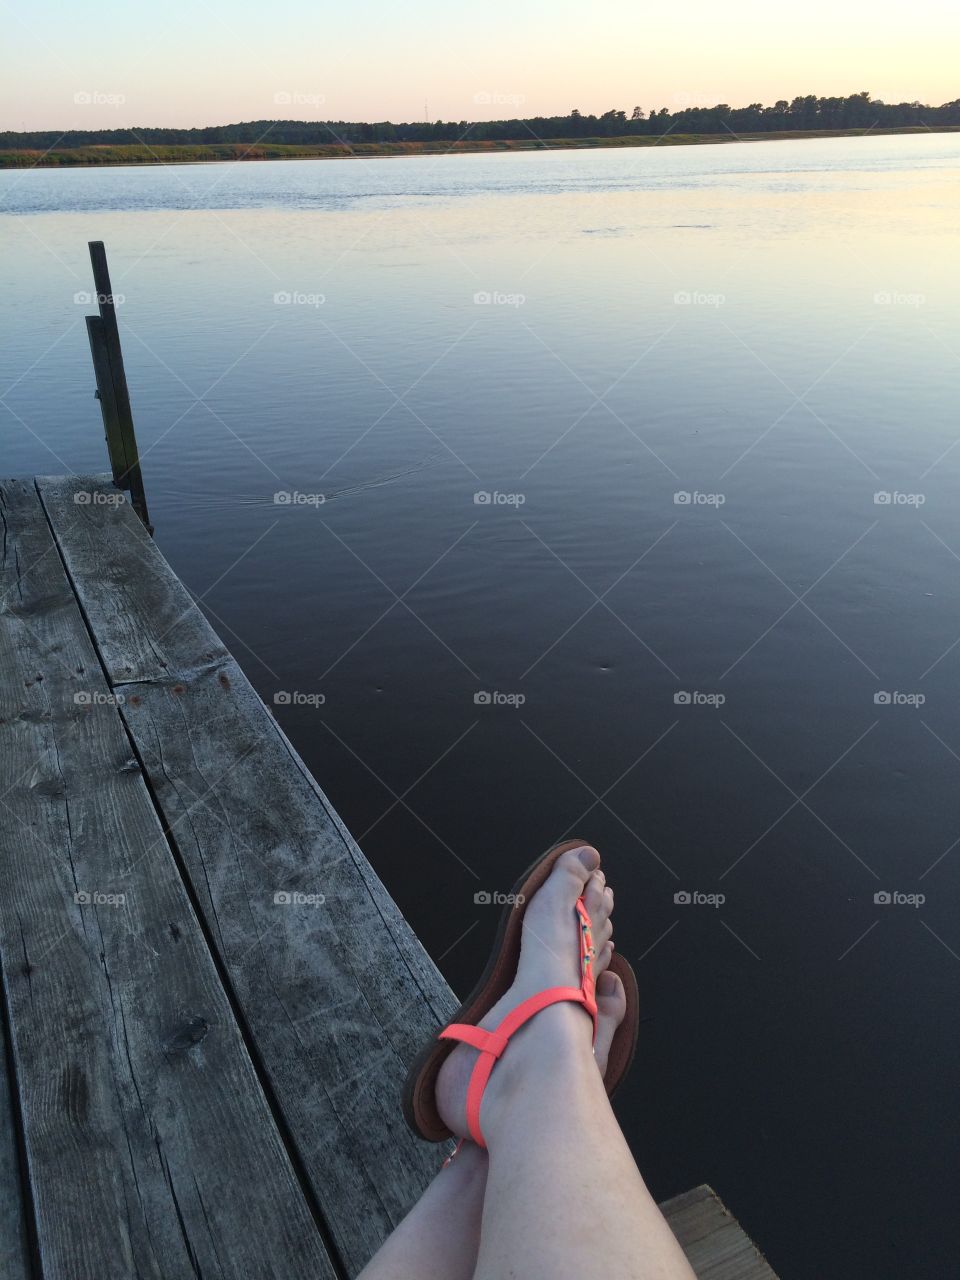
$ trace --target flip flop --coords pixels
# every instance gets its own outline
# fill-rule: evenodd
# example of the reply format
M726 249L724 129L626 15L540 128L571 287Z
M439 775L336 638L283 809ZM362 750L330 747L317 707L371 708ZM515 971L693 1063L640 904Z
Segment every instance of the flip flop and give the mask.
M514 1033L540 1010L560 1001L581 1002L593 1018L595 1036L597 1017L592 966L591 922L580 897L577 902L581 957L581 987L553 987L525 1000L507 1015L493 1033L476 1026L512 985L519 963L522 923L526 908L565 851L582 847L587 842L571 839L555 846L538 858L517 882L501 917L492 954L478 983L456 1013L452 1022L424 1045L411 1066L404 1085L402 1099L404 1117L412 1130L427 1141L438 1142L454 1136L439 1115L435 1095L436 1081L442 1064L459 1043L468 1043L481 1051L468 1085L467 1111L468 1129L478 1145L485 1146L479 1126L480 1101L493 1067ZM615 951L608 970L621 978L626 996L626 1015L613 1036L604 1082L608 1096L612 1096L629 1070L636 1048L639 1025L639 997L635 973L627 960Z

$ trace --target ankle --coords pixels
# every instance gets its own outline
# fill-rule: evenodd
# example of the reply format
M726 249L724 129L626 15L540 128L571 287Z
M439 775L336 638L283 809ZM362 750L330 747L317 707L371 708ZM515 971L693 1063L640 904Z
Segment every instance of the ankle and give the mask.
M583 1078L597 1075L592 1046L592 1020L582 1007L567 1001L544 1009L514 1035L492 1073L481 1104L481 1128L489 1147L498 1129L511 1123L511 1114L516 1106L527 1108L539 1101L551 1107L582 1085Z

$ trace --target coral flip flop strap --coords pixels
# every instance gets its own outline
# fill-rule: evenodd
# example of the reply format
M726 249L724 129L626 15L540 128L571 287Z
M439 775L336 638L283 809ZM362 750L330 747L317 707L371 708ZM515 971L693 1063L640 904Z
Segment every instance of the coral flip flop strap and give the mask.
M468 1130L473 1140L484 1149L486 1145L479 1125L480 1107L485 1089L494 1066L514 1034L528 1021L543 1009L560 1002L581 1003L593 1020L593 1034L596 1039L597 1013L593 967L594 952L590 919L581 897L576 904L579 921L581 976L581 987L556 987L545 990L523 1001L507 1015L493 1031L487 1031L469 1024L452 1024L440 1033L439 1039L452 1039L469 1045L481 1052L468 1083L466 1110Z

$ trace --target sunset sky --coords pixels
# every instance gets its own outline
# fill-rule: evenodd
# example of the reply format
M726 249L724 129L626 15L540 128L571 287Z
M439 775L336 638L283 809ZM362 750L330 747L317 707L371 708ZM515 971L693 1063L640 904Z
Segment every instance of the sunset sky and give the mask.
M267 118L403 120L432 119L470 120L567 113L574 105L584 112L726 102L734 106L809 93L831 95L866 90L887 101L915 100L937 104L960 96L960 6L952 0L919 0L908 6L888 0L813 0L794 8L746 0L720 6L711 0L653 7L623 0L510 0L509 4L457 6L426 0L404 5L376 0L327 7L308 0L280 0L269 6L245 0L169 0L154 9L121 0L103 0L93 9L56 0L5 7L0 58L0 127L11 129L104 128L139 124L188 126Z

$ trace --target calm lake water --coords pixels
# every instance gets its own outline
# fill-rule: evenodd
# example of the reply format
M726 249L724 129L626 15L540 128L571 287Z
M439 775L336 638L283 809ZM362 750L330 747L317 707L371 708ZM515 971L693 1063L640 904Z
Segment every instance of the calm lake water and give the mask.
M0 173L0 421L5 475L106 469L83 317L89 310L88 238L107 242L156 539L256 684L287 730L455 989L469 987L492 939L496 912L474 895L506 889L535 852L571 831L599 845L617 893L617 944L637 967L645 1010L638 1063L618 1110L640 1165L658 1198L710 1181L762 1245L784 1280L955 1275L957 1005L960 998L960 719L960 288L960 136L936 135L626 151Z

